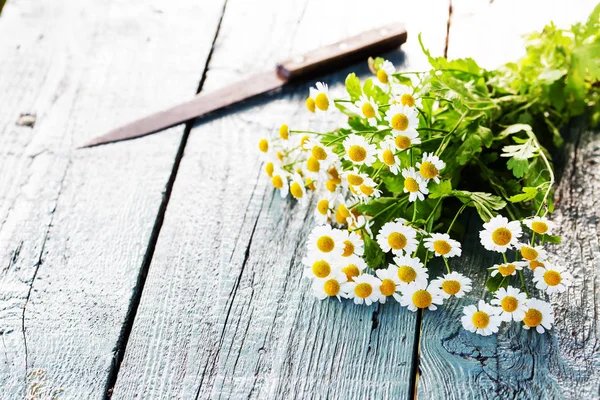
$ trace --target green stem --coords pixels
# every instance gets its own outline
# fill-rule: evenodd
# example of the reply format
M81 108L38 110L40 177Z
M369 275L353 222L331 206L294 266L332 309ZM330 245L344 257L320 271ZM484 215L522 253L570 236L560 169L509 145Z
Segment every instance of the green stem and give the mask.
M508 262L506 255L506 253L502 253L503 259L505 264L509 263Z
M464 204L463 204L454 217L449 226L447 232L449 234L451 232L452 228L458 217L461 214L471 201L468 202Z
M526 293L528 298L530 297L530 295L527 287L525 283L524 278L522 271L523 270L520 270L518 271L521 283L522 289L524 289L525 293Z
M451 268L450 270L449 264L446 258L446 257L441 256L443 257L442 258L445 264L448 274L452 273L451 272Z

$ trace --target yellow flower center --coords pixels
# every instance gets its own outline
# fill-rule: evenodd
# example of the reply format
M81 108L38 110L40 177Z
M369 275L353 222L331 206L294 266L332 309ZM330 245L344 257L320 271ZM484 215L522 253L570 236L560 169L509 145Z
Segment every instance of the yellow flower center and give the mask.
M421 289L415 292L412 297L412 301L414 305L418 308L423 309L429 307L432 303L432 297L431 295L428 291Z
M347 181L352 185L357 186L361 185L364 181L364 180L361 176L354 174L349 174L347 177Z
M514 312L518 307L518 301L515 297L511 296L505 296L501 301L501 307L504 311L509 312Z
M401 233L397 232L392 232L388 237L388 243L391 248L395 250L400 250L404 248L407 244L407 239L405 235Z
M485 328L489 325L490 319L488 314L482 311L478 311L473 314L472 318L472 322L473 324L476 328L481 329Z
M386 164L389 166L395 165L395 159L394 155L392 151L388 149L387 149L382 152L382 158L385 164Z
M364 103L361 109L363 114L366 118L373 118L375 115L375 111L373 107L370 103Z
M314 262L312 267L312 271L315 276L319 278L324 278L328 276L331 272L331 267L329 263L327 261L323 260L319 260L315 262Z
M340 204L339 208L336 211L336 221L340 224L344 224L346 223L346 219L350 216L350 214L348 210L344 204Z
M328 191L333 192L336 190L337 185L336 181L331 179L326 182L326 187Z
M274 170L274 165L272 162L268 162L265 166L265 171L269 177L272 177Z
M496 245L503 246L508 245L512 239L512 234L510 230L504 227L500 227L493 231L492 236L492 240Z
M351 160L355 162L360 162L364 161L367 155L367 152L365 148L361 146L357 145L352 145L348 150L348 155Z
M404 186L408 191L412 193L420 191L419 190L419 185L417 181L413 178L409 177L407 178L406 178L404 182Z
M548 226L545 222L539 221L533 221L531 225L531 229L535 232L540 234L544 234L548 231L549 227Z
M450 295L454 295L460 291L461 287L461 285L459 281L455 280L446 280L442 283L441 287L444 292Z
M305 103L308 110L313 113L316 111L316 106L314 98L308 97Z
M323 215L326 215L329 209L329 202L327 199L323 199L318 202L317 207L318 212Z
M280 175L276 175L272 177L272 184L275 188L280 189L284 186L283 180Z
M414 107L415 105L415 100L413 96L407 93L402 95L400 101L402 105L410 107Z
M522 246L520 251L524 259L531 261L537 259L538 255L539 255L537 251L533 248L528 246Z
M303 193L302 186L297 182L293 182L290 186L290 192L292 195L294 197L298 199L303 197Z
M400 113L393 116L391 122L392 128L396 130L405 131L408 127L409 121L407 116L401 113Z
M373 194L374 190L374 188L366 185L360 185L360 189L363 194L367 196L369 196Z
M533 260L529 262L529 267L530 265L531 270L535 270L538 267L545 267L545 264L537 260Z
M398 148L402 150L408 149L411 145L411 141L409 137L401 135L398 135L395 139L395 143Z
M284 157L284 154L281 152L277 152L277 158L281 161L283 161Z
M312 149L312 156L314 156L317 160L322 161L326 159L327 158L327 154L324 148L320 146L314 146Z
M264 138L259 141L258 146L260 150L260 151L265 153L267 152L269 148L269 144L267 139Z
M334 279L330 279L325 282L324 287L324 292L329 296L337 296L340 290L340 285L338 281Z
M529 309L526 313L524 318L523 321L527 326L532 327L536 327L541 324L542 320L542 314L539 310L531 308L529 308Z
M334 239L329 236L321 236L317 241L316 245L319 250L326 253L330 252L334 249L335 245Z
M308 177L306 179L306 186L308 189L313 191L316 190L315 182L312 178Z
M512 275L515 271L516 270L516 266L513 264L510 263L508 264L499 265L498 270L503 277L504 275L504 277Z
M444 240L437 240L433 242L433 247L436 252L441 255L445 255L449 253L452 249L451 245L446 241Z
M554 286L558 285L562 281L562 277L559 272L553 270L549 270L545 272L543 277L546 284L550 286Z
M420 168L420 172L423 177L427 179L432 179L438 176L439 172L438 170L432 162L426 161L421 164Z
M397 274L399 279L403 282L408 283L412 282L416 279L417 275L416 271L413 268L409 266L400 266L398 269Z
M307 169L312 172L319 172L320 168L320 162L314 157L312 156L307 159Z
M315 100L315 103L316 107L323 111L327 110L329 106L329 100L326 94L324 93L320 93L316 96Z
M350 240L346 240L345 242L344 240L344 250L342 256L344 257L348 257L354 254L355 247L351 241Z
M300 141L300 145L303 150L307 150L307 148L305 146L308 142L310 140L309 136L303 136Z
M287 124L282 124L279 130L280 137L284 140L288 140L289 136L289 129Z
M355 265L354 264L350 264L348 265L342 269L342 271L346 276L348 280L349 281L353 281L353 278L359 276L360 272L359 268Z
M354 290L356 296L360 298L366 298L370 296L373 290L371 285L365 282L357 284Z
M395 293L396 289L396 285L394 281L390 279L383 279L380 288L381 293L385 296L390 296Z
M387 84L389 80L388 76L385 70L381 69L379 70L378 70L376 75L378 79L381 83Z

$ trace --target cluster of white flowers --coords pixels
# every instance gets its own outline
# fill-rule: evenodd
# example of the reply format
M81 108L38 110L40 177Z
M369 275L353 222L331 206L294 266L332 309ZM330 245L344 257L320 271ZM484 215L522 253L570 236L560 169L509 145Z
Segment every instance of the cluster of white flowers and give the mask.
M533 232L530 244L518 242L523 234L521 221L511 221L501 216L496 216L483 225L484 229L480 233L481 243L486 249L503 254L503 262L490 268L492 277L500 275L502 280L489 305L480 299L478 306L472 305L465 307L462 322L465 329L483 335L488 335L497 332L502 322L523 322L523 329L535 328L537 332L542 333L551 328L554 322L554 314L550 303L529 296L523 273L524 268L532 271L532 281L536 288L550 295L564 292L571 283L572 275L564 267L552 264L542 244L534 245L536 235L550 235L555 228L555 224L544 217L536 217L525 219L522 223ZM509 285L503 288L502 284L518 274L521 279L522 287L526 292ZM506 253L512 250L514 254L513 261L508 261Z
M445 233L435 232L433 224L443 197L451 194L451 176L443 176L447 164L440 158L447 144L446 137L431 128L421 128L421 102L415 89L396 80L393 63L381 62L362 89L359 80L349 99L332 99L327 85L319 82L310 91L305 107L312 113L326 113L337 107L346 113L353 122L349 127L326 133L291 129L284 123L276 137L260 139L259 148L263 154L266 174L284 199L289 194L304 206L310 205L309 192L317 193L314 215L318 224L308 238L304 275L311 280L313 293L320 301L332 297L350 299L356 304L384 303L391 297L412 311L427 309L434 310L446 300L465 296L473 288L471 279L451 269L447 259L462 255L461 244L450 237L453 224L468 202L458 212ZM541 245L518 243L522 233L520 221L509 222L501 215L486 223L480 235L483 246L488 250L502 253L504 262L491 268L491 277L501 275L502 279L490 305L483 302L465 307L462 322L465 329L485 336L496 332L502 321L522 321L525 329L535 327L540 334L553 325L553 314L549 303L529 297L522 275L523 266L533 270L533 283L549 294L564 291L570 280L568 272L550 264ZM522 222L541 235L549 234L554 227L546 218L536 217ZM444 261L446 273L430 280L426 263L435 258ZM525 293L507 284L518 273ZM510 249L516 250L514 261L508 262L505 253ZM448 189L443 195L439 193L442 185ZM432 142L439 141L437 149L430 147ZM428 152L422 147L429 141Z

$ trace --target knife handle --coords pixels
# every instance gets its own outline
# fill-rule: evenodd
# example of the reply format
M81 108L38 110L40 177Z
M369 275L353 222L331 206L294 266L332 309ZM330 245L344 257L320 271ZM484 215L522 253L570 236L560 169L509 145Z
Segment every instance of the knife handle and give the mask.
M279 76L287 81L295 81L309 78L326 73L337 68L348 65L354 62L365 59L370 56L393 50L406 42L407 34L404 24L400 23L394 23L370 30L333 44L319 48L301 56L296 56L277 65L277 72Z

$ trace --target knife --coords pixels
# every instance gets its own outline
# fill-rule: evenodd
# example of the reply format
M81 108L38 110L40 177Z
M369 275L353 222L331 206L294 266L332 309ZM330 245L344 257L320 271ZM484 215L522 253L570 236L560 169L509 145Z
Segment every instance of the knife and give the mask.
M275 70L258 73L236 83L206 94L200 93L190 100L170 108L139 119L117 128L93 139L81 147L89 147L141 137L160 131L260 94L279 88L288 83L302 81L325 73L372 55L394 50L406 42L407 34L404 24L394 23L356 35L336 43L319 48L301 56L294 57L277 65Z

